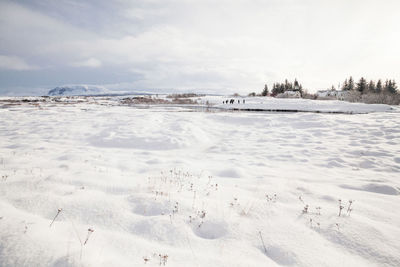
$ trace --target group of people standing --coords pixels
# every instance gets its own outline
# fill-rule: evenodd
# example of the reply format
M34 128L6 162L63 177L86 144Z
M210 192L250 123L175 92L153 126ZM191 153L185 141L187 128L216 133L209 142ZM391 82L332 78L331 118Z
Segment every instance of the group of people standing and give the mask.
M226 99L228 100L224 100L223 103L224 104L234 104L236 102L235 99ZM237 103L240 104L240 99L237 99ZM243 98L242 103L245 104L245 99L244 100Z

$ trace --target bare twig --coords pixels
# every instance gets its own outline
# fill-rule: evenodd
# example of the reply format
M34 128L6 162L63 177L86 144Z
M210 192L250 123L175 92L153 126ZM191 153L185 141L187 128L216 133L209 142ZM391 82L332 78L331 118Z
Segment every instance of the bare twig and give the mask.
M48 226L51 227L54 222L62 210L63 209L59 208L56 215L55 216L52 221L50 225Z
M344 206L342 206L342 202L340 198L339 201L339 214L338 215L340 218L341 214L341 213L344 208Z
M88 232L86 239L84 243L84 245L86 245L88 241L90 236L94 231L94 230L90 228L89 227Z
M352 210L351 205L352 207L353 200L349 200L349 205L347 209L347 213L349 216Z
M267 253L267 249L266 249L264 241L262 235L261 231L259 231L259 235L264 249L265 253Z

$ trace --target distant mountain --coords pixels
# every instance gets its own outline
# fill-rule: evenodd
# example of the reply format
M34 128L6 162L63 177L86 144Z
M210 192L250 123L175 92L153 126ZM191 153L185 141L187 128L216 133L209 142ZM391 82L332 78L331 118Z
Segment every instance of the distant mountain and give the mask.
M102 86L88 85L67 85L65 86L60 86L55 88L48 91L47 95L52 96L113 96L136 95L148 95L153 94L149 92L133 91L118 91L110 90Z
M48 93L49 96L70 96L89 95L102 95L113 94L115 93L103 87L98 86L86 85L72 85L70 86L62 86L51 89Z

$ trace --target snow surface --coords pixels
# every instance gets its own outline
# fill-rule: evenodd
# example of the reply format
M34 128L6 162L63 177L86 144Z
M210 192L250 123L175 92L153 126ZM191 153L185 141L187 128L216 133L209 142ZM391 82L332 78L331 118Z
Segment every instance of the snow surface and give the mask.
M390 106L383 104L375 104L353 103L336 100L319 100L299 99L264 97L250 97L246 98L230 97L224 97L222 101L219 101L217 107L223 109L227 109L267 111L289 111L310 112L333 113L364 113L390 111L392 109ZM228 100L233 98L236 102L233 104L222 104L223 100ZM243 99L245 100L245 104L243 104ZM240 103L237 103L239 99ZM215 97L213 100L216 101Z
M400 146L399 111L358 114L289 113L205 111L174 106L154 106L149 108L113 105L97 101L4 105L0 112L0 266L158 266L165 261L165 266L400 266ZM208 97L207 102L220 101L222 97ZM319 108L333 102L318 101ZM339 198L344 208L339 217ZM353 202L349 211L349 199Z

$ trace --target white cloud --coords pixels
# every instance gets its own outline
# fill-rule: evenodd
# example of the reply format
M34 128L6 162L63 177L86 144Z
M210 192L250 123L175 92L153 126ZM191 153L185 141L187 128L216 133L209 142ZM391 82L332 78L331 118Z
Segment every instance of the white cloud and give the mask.
M82 2L73 0L63 1L48 5L51 1L32 0L23 4L17 4L5 1L0 3L0 53L8 57L29 58L29 62L48 69L84 67L78 71L92 73L104 70L101 81L106 81L112 71L129 73L131 69L136 75L132 75L132 84L142 87L229 88L246 91L261 90L264 84L297 78L310 89L324 88L343 80L349 75L358 76L365 75L372 79L381 78L400 78L396 70L400 68L399 38L398 27L400 19L395 12L400 2L388 0L384 5L377 0L355 0L350 3L346 0L329 1L259 0L211 1L177 0L168 1L154 0L149 1L133 0ZM33 67L23 62L15 65L22 68ZM63 9L66 2L71 4Z
M86 60L81 61L70 64L75 67L86 67L95 68L103 66L101 61L93 57Z
M24 59L14 56L10 56L0 55L0 69L5 70L13 70L17 71L30 70L34 70L38 69L38 67L33 65L28 64Z

